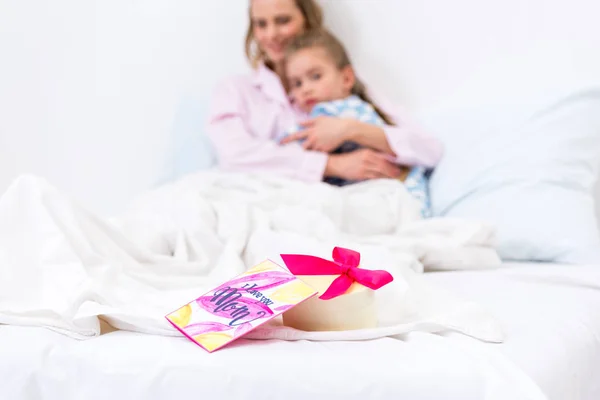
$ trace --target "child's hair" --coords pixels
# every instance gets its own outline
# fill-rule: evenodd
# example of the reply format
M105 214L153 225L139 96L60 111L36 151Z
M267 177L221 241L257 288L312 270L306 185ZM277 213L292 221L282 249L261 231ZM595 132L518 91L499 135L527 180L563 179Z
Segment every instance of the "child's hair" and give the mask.
M350 59L342 43L332 34L325 29L308 31L294 38L286 48L285 55L286 59L300 50L314 48L323 48L336 64L337 68L342 69L351 65ZM355 76L355 83L351 90L352 94L356 95L366 102L372 105L374 109L387 125L395 125L390 117L377 106L367 94L365 85L361 82L359 78Z

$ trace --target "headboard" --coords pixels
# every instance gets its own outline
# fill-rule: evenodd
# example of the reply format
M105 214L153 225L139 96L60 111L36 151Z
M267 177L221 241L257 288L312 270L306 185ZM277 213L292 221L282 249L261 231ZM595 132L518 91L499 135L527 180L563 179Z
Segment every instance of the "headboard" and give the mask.
M79 2L70 0L55 0L49 7L32 12L25 2L8 2L0 14L0 51L3 55L0 79L0 192L17 175L24 172L38 173L97 212L116 213L133 195L180 175L211 164L212 154L202 134L210 93L215 82L225 76L247 70L242 44L247 22L248 0L207 1L171 0ZM440 110L508 102L527 96L546 96L600 81L600 29L597 21L600 3L593 0L574 0L570 2L549 2L542 0L502 0L492 1L462 0L378 1L322 0L327 22L347 46L360 75L370 84L423 117Z

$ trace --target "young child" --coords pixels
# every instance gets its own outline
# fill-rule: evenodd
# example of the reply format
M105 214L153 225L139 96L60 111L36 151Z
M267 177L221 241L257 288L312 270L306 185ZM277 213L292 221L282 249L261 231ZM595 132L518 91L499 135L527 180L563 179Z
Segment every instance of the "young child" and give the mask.
M348 56L342 44L331 34L325 31L313 31L300 36L290 43L286 50L285 62L290 94L296 104L312 118L320 116L329 116L355 119L380 126L386 125L394 125L390 118L375 105L366 94L365 87L355 75ZM428 189L428 171L422 167L413 167L401 178L406 188L421 204L421 214L425 218L430 216L430 205ZM359 149L360 145L354 142L346 141L331 153L345 153ZM355 183L341 178L326 178L326 182L339 186ZM297 126L283 135L279 140L301 129Z

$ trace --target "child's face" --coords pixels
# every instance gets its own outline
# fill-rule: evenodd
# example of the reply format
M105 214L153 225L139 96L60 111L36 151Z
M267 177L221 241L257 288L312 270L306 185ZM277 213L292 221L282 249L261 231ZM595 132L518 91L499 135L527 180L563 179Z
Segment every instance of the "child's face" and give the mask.
M341 71L323 48L310 48L301 50L289 57L286 63L286 72L291 96L299 107L305 112L309 112L315 104L324 101L342 99L350 95L355 82L353 70L350 66L343 68Z

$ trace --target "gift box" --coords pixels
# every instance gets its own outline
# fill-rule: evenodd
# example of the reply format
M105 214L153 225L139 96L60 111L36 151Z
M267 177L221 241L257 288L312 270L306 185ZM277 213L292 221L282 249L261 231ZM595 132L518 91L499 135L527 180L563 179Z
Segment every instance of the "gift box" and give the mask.
M283 254L281 256L287 268L299 279L320 293L320 297L313 297L283 314L283 325L297 329L307 331L336 331L374 328L378 326L375 291L393 281L393 277L389 272L382 270L368 270L360 267L360 253L349 249L335 247L332 254L333 261L309 255Z

